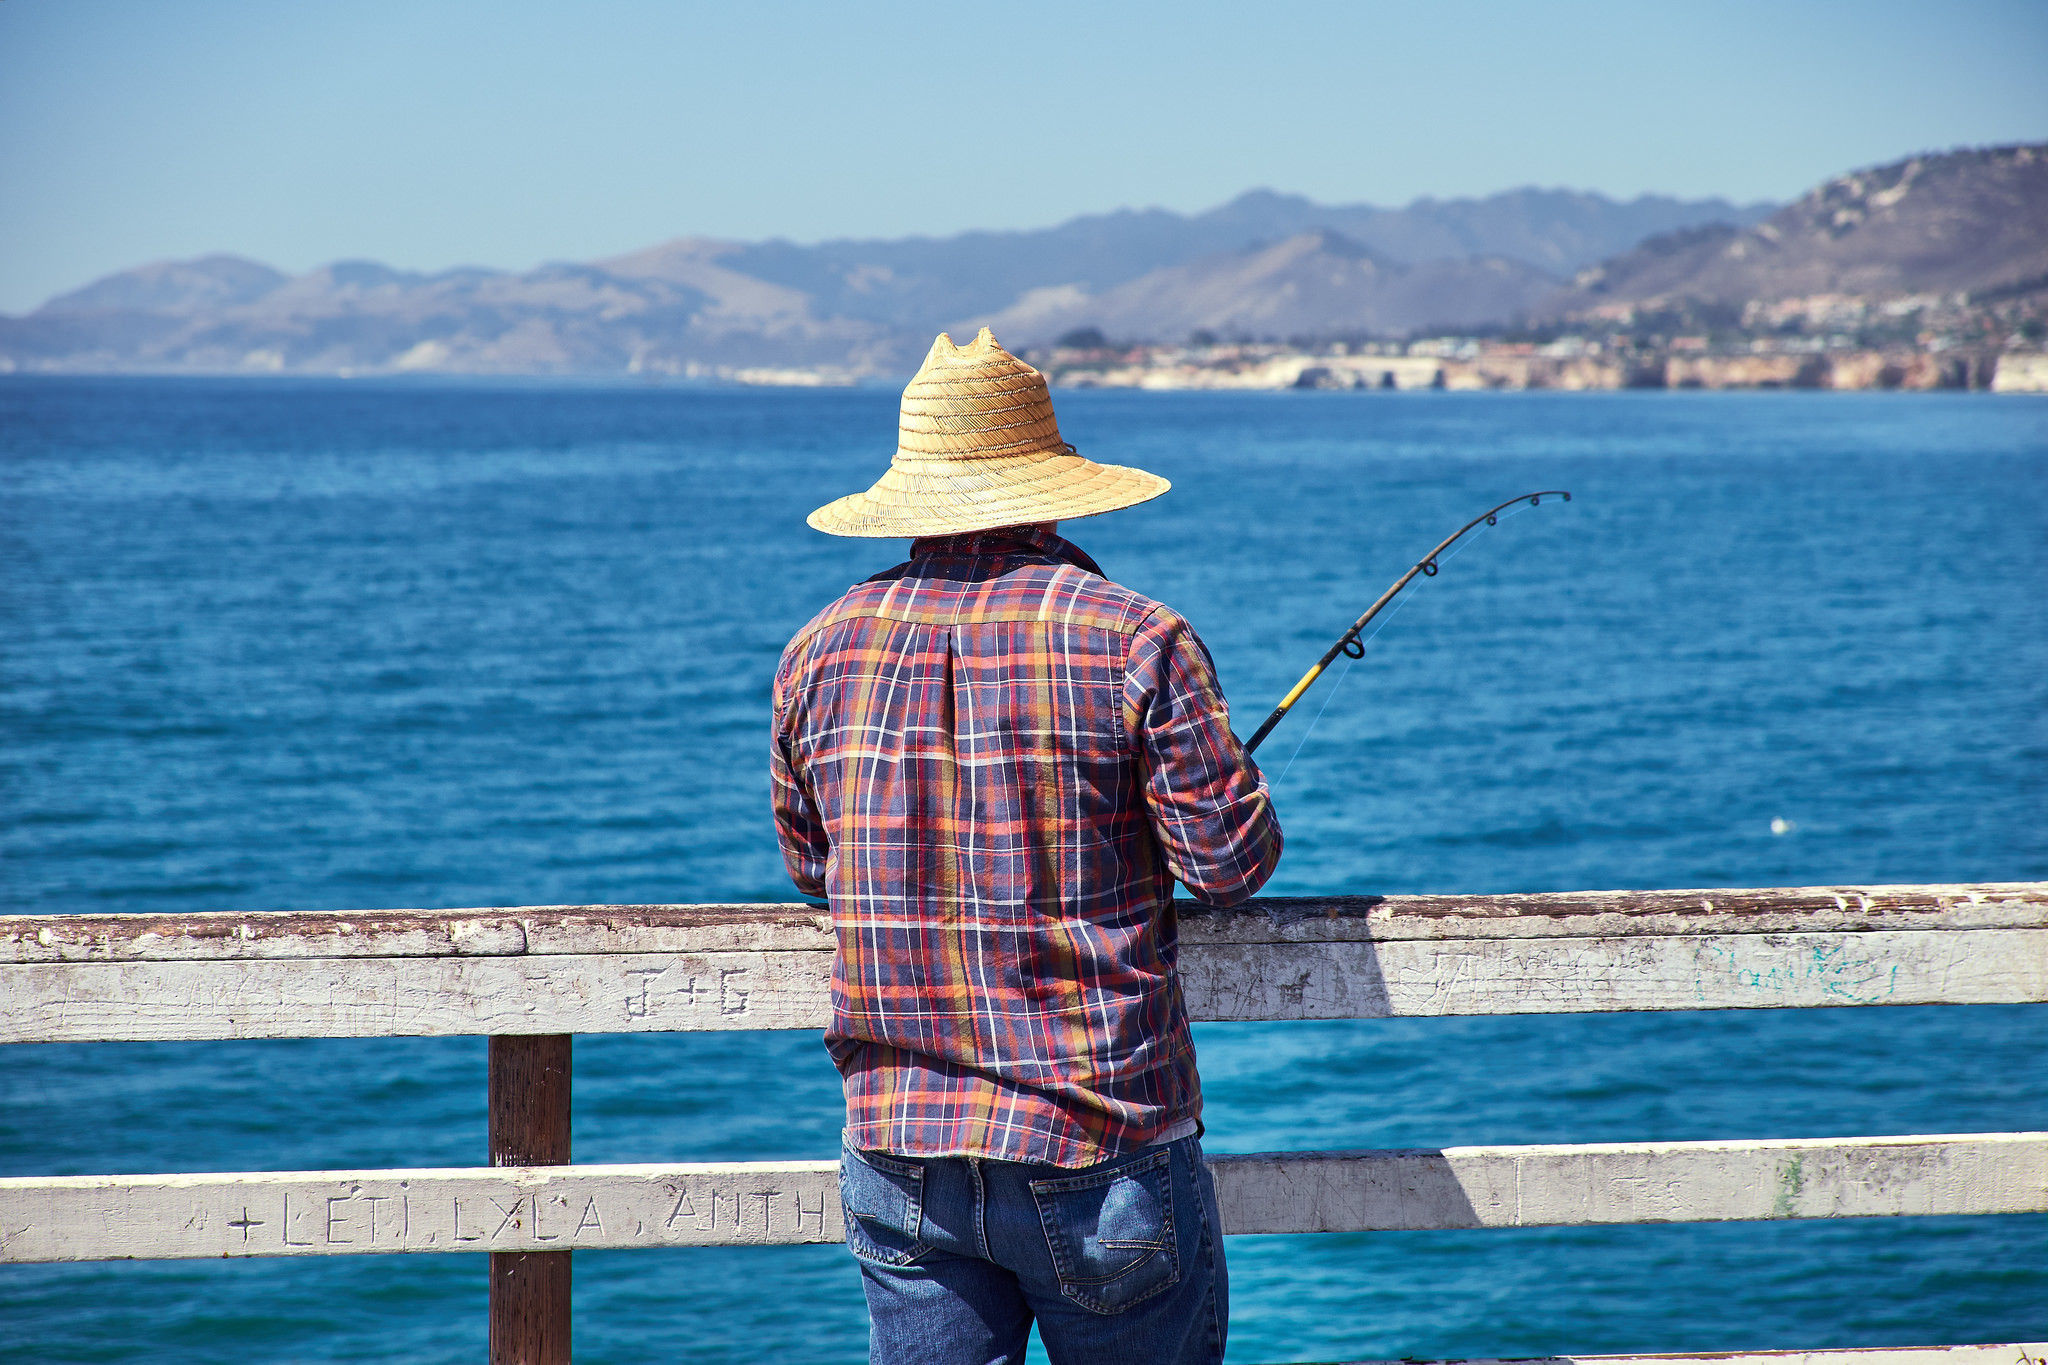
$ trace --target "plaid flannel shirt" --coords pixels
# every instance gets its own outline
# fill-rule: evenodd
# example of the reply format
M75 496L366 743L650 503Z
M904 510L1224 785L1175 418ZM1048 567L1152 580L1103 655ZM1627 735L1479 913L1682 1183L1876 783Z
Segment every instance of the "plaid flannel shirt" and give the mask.
M1189 625L1167 608L1106 580L1092 560L1044 526L917 540L910 561L858 585L803 627L784 652L774 684L773 809L787 867L800 891L829 900L837 935L828 1048L845 1081L849 1140L859 1148L920 1156L965 1155L1067 1166L1087 1165L1199 1124L1201 1089L1176 967L1175 877L1200 901L1227 906L1252 895L1273 871L1283 843L1264 780L1232 733L1209 655Z

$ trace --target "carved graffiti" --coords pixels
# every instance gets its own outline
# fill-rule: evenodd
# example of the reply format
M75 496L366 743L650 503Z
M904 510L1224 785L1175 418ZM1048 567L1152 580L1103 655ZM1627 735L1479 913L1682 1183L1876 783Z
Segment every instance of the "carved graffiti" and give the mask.
M742 968L722 968L719 972L718 1000L720 1013L728 1016L746 1014L748 1005L749 992L739 984L745 979L746 971Z
M628 1245L751 1243L827 1240L837 1235L839 1214L831 1171L718 1171L713 1173L556 1179L533 1183L489 1178L370 1181L354 1179L281 1182L263 1189L260 1175L201 1191L184 1184L122 1202L119 1213L101 1213L88 1220L126 1247L154 1255L247 1256L369 1253L412 1250L523 1251ZM23 1238L45 1237L43 1224L30 1222L0 1199L0 1253L17 1251Z
M503 1215L498 1225L490 1236L494 1240L502 1236L509 1227L517 1226L519 1212L525 1200L523 1196L515 1196L508 1207L496 1198L491 1198L490 1202L495 1209Z
M768 1235L783 1232L825 1234L827 1197L822 1190L807 1202L803 1191L768 1188L736 1191L686 1185L673 1188L673 1196L663 1225L668 1231L689 1230L707 1234L722 1231Z
M325 1241L330 1245L349 1245L354 1240L350 1237L338 1235L338 1230L346 1227L349 1221L345 1209L337 1214L337 1205L347 1205L353 1195L341 1195L326 1198Z
M288 1246L310 1246L315 1244L312 1239L295 1239L292 1235L292 1220L294 1216L291 1205L291 1195L287 1192L282 1197L282 1209L280 1231L281 1241ZM305 1211L303 1203L298 1215L303 1218Z
M670 1006L679 1005L686 1011L701 1007L715 1009L720 1016L732 1017L748 1015L753 989L748 983L749 969L744 967L717 967L715 978L691 972L685 963L668 966L630 969L624 1008L627 1018L644 1019Z

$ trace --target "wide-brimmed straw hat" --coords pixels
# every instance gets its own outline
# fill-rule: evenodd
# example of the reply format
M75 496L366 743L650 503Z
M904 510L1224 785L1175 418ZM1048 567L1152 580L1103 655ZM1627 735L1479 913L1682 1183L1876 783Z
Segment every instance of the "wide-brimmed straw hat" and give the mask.
M1089 516L1142 503L1169 490L1169 480L1134 468L1096 463L1077 454L1060 436L1044 375L1003 349L984 327L969 345L957 347L948 334L940 334L901 398L898 447L887 472L866 491L837 499L811 513L807 523L818 530L841 536L895 538L964 532Z

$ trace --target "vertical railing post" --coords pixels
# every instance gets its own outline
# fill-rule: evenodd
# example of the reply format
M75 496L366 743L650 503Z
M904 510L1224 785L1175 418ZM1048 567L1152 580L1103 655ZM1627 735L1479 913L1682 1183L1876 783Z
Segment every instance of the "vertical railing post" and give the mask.
M571 1035L490 1036L488 1062L489 1148L493 1167L570 1164ZM571 1357L571 1251L490 1254L489 1365L567 1365Z

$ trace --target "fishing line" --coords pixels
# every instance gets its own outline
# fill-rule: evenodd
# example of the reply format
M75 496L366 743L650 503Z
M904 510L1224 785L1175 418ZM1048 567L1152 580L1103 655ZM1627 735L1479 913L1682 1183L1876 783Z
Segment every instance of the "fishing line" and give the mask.
M1332 683L1324 701L1306 727L1302 737L1277 776L1272 779L1272 784L1276 786L1283 781L1348 676L1352 664L1348 663ZM1368 635L1358 642L1361 647L1369 643L1391 623L1410 599L1404 598L1397 602ZM1474 537L1472 541L1461 542L1441 562L1447 564L1482 537ZM1524 503L1500 516L1501 520L1520 514L1533 504Z
M1503 515L1518 515L1522 505L1535 506L1546 496L1557 496L1568 502L1572 494L1563 490L1541 490L1502 502L1469 521L1439 543L1381 595L1296 683L1244 745L1246 752L1253 752L1341 653L1354 661L1363 656L1367 644L1390 623L1399 606L1369 636L1360 634L1388 607L1417 576L1434 576L1463 550L1462 538L1482 524L1496 526ZM1311 733L1335 692L1334 685L1308 728ZM1283 777L1294 761L1293 754L1281 770ZM1303 744L1297 744L1296 756Z
M1325 712L1341 687L1350 670L1348 663L1333 683L1327 694L1324 702L1306 728L1301 739L1278 775L1272 779L1272 785L1276 786L1283 781Z

